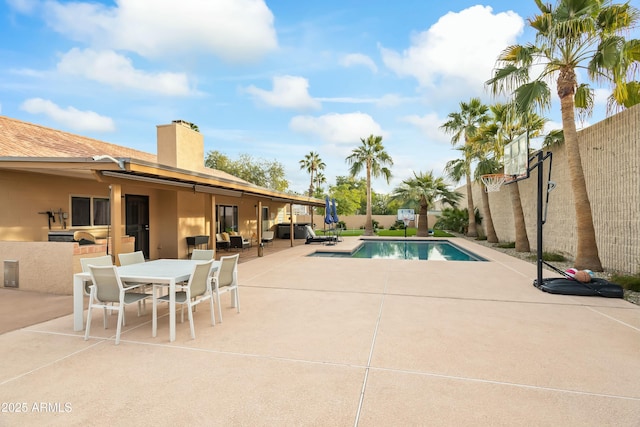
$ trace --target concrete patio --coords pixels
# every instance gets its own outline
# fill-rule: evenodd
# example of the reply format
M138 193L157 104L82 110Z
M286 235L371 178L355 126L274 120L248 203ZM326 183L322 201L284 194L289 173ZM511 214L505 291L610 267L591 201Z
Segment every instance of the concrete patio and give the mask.
M176 341L169 344L166 306L160 319L157 339L151 337L151 314L137 318L133 307L128 309L127 323L118 346L114 345L115 316L110 317L109 329L102 329L101 313L96 313L89 341L84 341L82 332L74 332L71 314L0 335L0 395L2 402L0 426L65 425L365 426L466 425L519 426L640 426L640 307L620 299L549 295L532 286L536 266L463 239L454 242L490 260L486 262L409 261L306 257L315 250L347 249L358 244L358 238L346 238L336 246L302 245L246 260L239 265L241 314L229 307L229 295L223 297L223 323L210 327L208 307L200 306L195 314L196 340L190 340L188 323L178 324Z

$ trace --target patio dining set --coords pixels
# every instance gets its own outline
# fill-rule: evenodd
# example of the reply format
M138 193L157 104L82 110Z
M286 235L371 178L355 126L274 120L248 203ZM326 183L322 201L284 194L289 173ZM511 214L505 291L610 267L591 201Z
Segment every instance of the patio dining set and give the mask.
M215 326L214 299L217 304L218 318L222 323L222 315L220 297L223 293L231 292L232 307L236 307L239 313L239 303L237 269L239 254L220 257L219 261L214 260L214 251L206 249L194 249L189 260L163 259L146 261L141 251L119 254L120 266L113 265L111 255L81 259L82 273L74 274L74 330L79 331L85 328L85 340L89 339L94 309L102 309L104 329L108 326L107 312L118 312L115 344L119 344L122 326L126 326L125 309L127 305L138 304L138 316L146 315L146 300L152 299L152 336L157 337L158 304L169 303L169 341L175 341L175 327L176 305L181 305L181 322L184 322L184 311L187 307L191 338L195 340L195 330L192 312L199 303L209 302L211 325ZM84 324L84 296L89 296L86 326Z

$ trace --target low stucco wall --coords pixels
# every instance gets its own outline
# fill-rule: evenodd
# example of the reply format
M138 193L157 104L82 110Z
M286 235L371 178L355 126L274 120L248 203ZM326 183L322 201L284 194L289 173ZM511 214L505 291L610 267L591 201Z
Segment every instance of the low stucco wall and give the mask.
M2 241L0 245L0 260L3 270L3 287L4 285L4 260L18 260L19 289L24 290L68 295L72 295L74 242L10 242Z
M97 244L80 246L75 242L16 242L0 241L0 268L2 268L2 284L4 288L4 260L18 260L18 279L19 289L24 290L65 295L73 295L73 274L83 271L79 260L83 258L96 257L107 255L106 238ZM132 252L135 244L134 237L123 237L122 252Z

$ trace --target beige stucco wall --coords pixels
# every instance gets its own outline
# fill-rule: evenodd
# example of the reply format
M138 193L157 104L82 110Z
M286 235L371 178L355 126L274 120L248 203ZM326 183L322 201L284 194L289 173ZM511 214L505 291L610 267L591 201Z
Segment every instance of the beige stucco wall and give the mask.
M3 282L4 286L4 260L17 260L19 264L19 289L59 294L72 294L73 256L74 244L63 242L0 242L0 262L2 262Z
M0 200L3 207L0 211L0 240L19 241L46 241L48 234L47 216L38 212L57 211L70 212L71 196L86 196L109 197L107 185L87 180L52 176L34 173L33 174L4 170L0 170ZM56 214L56 222L51 224L51 230L56 231L64 230ZM70 220L67 220L67 228L71 228Z
M622 112L579 132L581 157L593 215L600 258L604 268L618 271L635 273L640 271L640 105ZM564 146L550 149L553 154L552 179L558 187L550 194L547 221L543 228L543 250L563 253L572 258L576 250L576 237L575 211ZM490 206L497 234L501 241L511 241L515 239L509 187L503 187L499 193L489 193ZM529 179L519 182L520 190L529 240L534 251L536 246L537 173L534 171ZM481 192L484 188L474 183L474 204L482 212ZM466 207L466 197L460 201L460 208ZM466 195L465 186L457 190ZM546 162L544 175L546 179L548 162Z

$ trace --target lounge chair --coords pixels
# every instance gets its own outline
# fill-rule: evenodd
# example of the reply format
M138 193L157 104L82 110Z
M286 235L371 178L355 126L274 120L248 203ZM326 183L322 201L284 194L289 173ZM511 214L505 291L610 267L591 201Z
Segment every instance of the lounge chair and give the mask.
M229 249L230 243L229 239L225 238L225 233L217 233L216 236L216 249L223 249L227 250ZM227 236L228 238L228 233Z
M262 234L262 243L266 244L265 245L270 243L273 244L274 236L274 231L264 231Z
M251 242L247 239L239 235L231 235L230 238L230 248L236 248L244 250L244 249L252 247L251 246Z
M335 244L337 241L337 236L333 235L325 236L320 236L316 235L313 229L309 225L305 225L307 234L306 239L306 244L315 243L326 243Z

